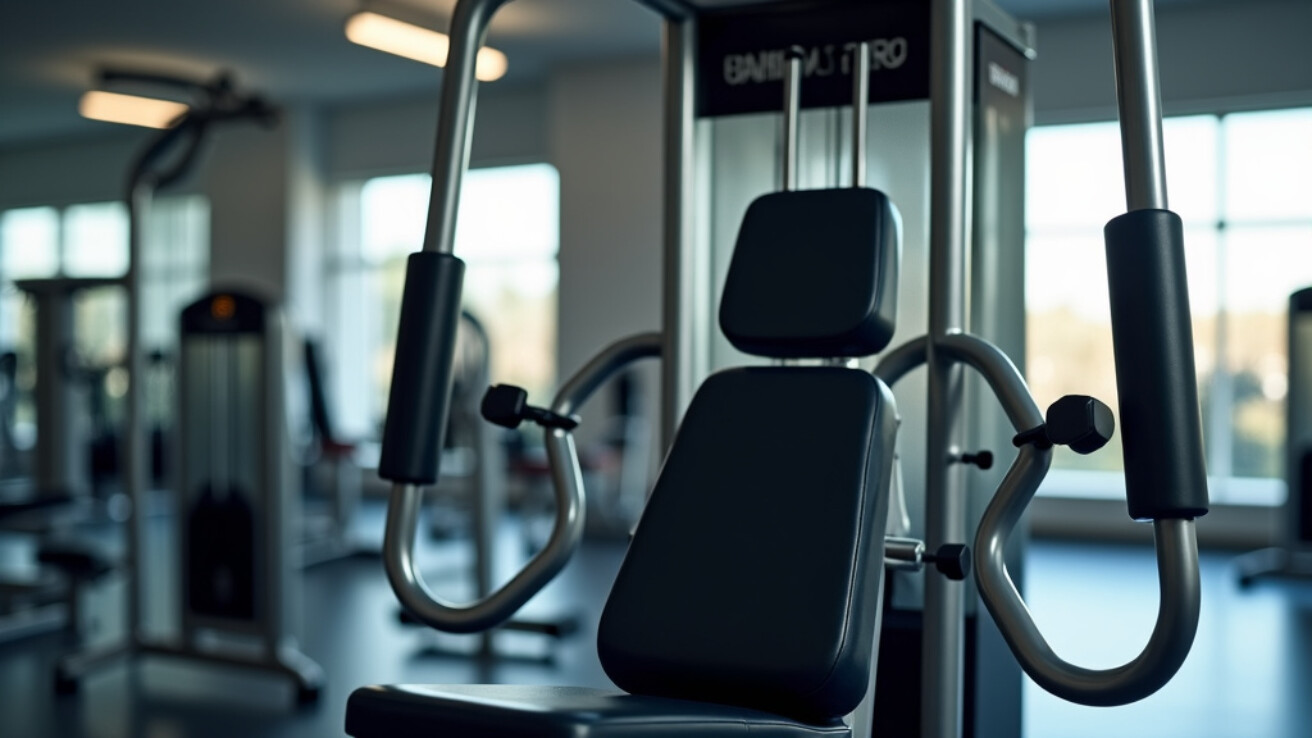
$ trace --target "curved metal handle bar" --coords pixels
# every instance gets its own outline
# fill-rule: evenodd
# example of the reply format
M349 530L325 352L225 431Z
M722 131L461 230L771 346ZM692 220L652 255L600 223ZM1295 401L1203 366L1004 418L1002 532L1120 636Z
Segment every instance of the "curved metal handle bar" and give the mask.
M450 44L441 92L432 176L432 187L423 250L444 253L453 253L457 215L463 176L468 167L477 88L476 72L477 56L493 15L510 0L459 0L454 8L449 32Z
M558 392L550 408L554 412L567 416L574 414L599 386L621 369L639 359L661 357L664 338L661 332L647 332L630 336L614 342L606 347L570 378Z
M233 89L230 75L220 73L212 83L206 84L146 73L107 71L102 73L102 81L109 82L126 80L178 86L193 90L204 96L203 102L190 108L171 126L150 139L133 161L127 184L127 198L131 197L140 184L148 184L153 191L166 188L186 175L194 166L211 124L236 120L251 120L266 126L272 125L277 120L277 110L258 95L240 94ZM160 167L160 161L177 145L184 147L169 166Z
M416 568L413 556L418 519L422 501L422 489L416 485L394 484L389 502L383 553L389 583L406 610L422 622L439 630L457 633L471 633L490 629L504 622L545 586L566 564L581 540L584 522L585 498L580 465L572 433L556 428L547 435L547 451L552 473L556 512L552 533L545 547L535 555L523 569L498 590L473 603L458 605L443 601L431 591ZM637 359L659 355L663 340L660 333L645 333L611 344L567 382L556 397L551 409L564 414L573 414L608 377Z
M1111 706L1137 701L1155 692L1174 676L1189 652L1197 627L1201 599L1195 534L1193 520L1160 520L1153 523L1160 583L1160 604L1156 623L1148 643L1137 657L1123 666L1098 671L1072 665L1055 654L1038 629L1006 569L1005 552L1007 541L1045 476L1051 461L1051 450L1029 445L1022 447L979 524L973 554L979 593L1020 664L1036 683L1062 699L1091 706ZM1016 367L999 348L969 334L953 334L940 339L940 347L954 359L970 366L982 375L999 400L1017 432L1027 430L1045 422Z
M907 342L885 355L876 365L872 373L891 388L904 376L927 362L928 336L921 336Z
M130 200L141 185L146 183L152 191L164 188L176 181L189 170L205 137L205 125L190 113L185 113L175 125L163 130L148 141L134 160L129 172L126 188L126 199ZM170 150L179 145L185 146L175 163L163 169L157 169L159 162Z

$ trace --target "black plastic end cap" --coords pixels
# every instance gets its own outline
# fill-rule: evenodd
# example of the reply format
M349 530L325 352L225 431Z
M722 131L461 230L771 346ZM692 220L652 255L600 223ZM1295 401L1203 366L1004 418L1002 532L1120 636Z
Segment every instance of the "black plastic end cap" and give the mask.
M516 429L526 417L527 393L523 388L511 385L495 385L488 388L481 402L480 409L481 415L487 422L510 429Z
M962 581L969 576L971 569L971 553L969 547L963 544L945 544L939 548L935 554L927 558L934 564L937 570L949 579L955 581Z
M1066 446L1077 453L1087 455L1105 446L1113 437L1115 430L1115 420L1112 411L1106 404L1091 396L1079 395L1067 395L1054 402L1048 409L1046 415L1046 433L1051 443Z

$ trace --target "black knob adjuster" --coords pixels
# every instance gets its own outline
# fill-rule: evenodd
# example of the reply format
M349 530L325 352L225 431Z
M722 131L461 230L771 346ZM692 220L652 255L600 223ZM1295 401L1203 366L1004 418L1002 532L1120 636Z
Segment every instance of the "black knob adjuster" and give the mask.
M1012 443L1018 447L1032 444L1041 449L1049 448L1054 445L1063 445L1082 455L1090 454L1106 445L1114 435L1115 421L1113 413L1107 405L1094 397L1081 395L1066 395L1055 402L1048 408L1045 424L1016 434Z
M946 544L938 548L937 553L931 554L927 553L923 555L922 560L928 563L933 563L936 569L950 580L959 581L963 580L969 575L971 568L971 553L969 547L963 544Z
M558 414L548 409L527 405L527 392L522 388L511 385L494 385L489 388L482 399L480 411L485 420L496 425L512 429L516 428L526 419L544 428L555 428L572 431L580 423L577 418Z

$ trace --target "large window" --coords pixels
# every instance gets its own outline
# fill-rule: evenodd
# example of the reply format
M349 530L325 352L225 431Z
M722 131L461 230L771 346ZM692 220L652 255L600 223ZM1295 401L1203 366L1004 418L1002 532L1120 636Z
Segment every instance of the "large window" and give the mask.
M1184 221L1190 298L1207 461L1214 502L1277 504L1283 500L1284 401L1286 394L1286 312L1289 293L1312 284L1312 108L1170 119L1164 125L1170 206ZM1028 139L1027 245L1028 379L1041 404L1068 393L1093 394L1115 407L1116 398L1101 226L1125 208L1117 124L1112 122L1035 128ZM1124 489L1120 477L1121 459L1118 441L1089 458L1058 451L1048 493L1118 495Z
M35 304L16 283L29 279L121 277L127 269L129 228L126 208L120 201L53 207L34 207L0 211L0 352L13 352L18 357L15 386L4 391L13 392L14 436L21 445L34 439L34 410L32 394L37 379L33 362L35 347ZM183 196L158 199L148 213L141 265L143 340L147 349L169 350L175 338L177 313L205 284L208 268L208 204L202 196ZM126 303L121 288L102 287L79 292L75 299L74 330L74 357L83 365L101 367L121 365L126 344ZM125 388L125 373L120 369L107 373L105 392L112 397L121 396ZM167 398L156 398L148 404L152 415L168 414Z
M540 164L471 170L464 179L454 253L467 263L463 292L464 308L476 317L491 335L491 373L495 381L523 386L540 399L554 387L559 191L558 173L552 166ZM358 437L376 437L386 411L406 257L421 248L430 191L429 175L388 176L343 185L339 200L339 231L343 236L329 265L333 390L343 432Z

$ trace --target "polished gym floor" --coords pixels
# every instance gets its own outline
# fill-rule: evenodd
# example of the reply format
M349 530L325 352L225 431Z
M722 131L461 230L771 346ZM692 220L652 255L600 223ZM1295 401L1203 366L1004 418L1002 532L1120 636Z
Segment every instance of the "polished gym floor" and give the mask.
M473 644L467 639L443 637L397 623L395 604L377 558L351 558L317 566L304 573L305 605L304 650L324 667L329 679L318 706L292 710L290 689L274 678L154 658L133 669L117 664L88 679L78 695L56 698L51 692L51 664L65 647L56 633L0 646L0 736L7 738L49 737L128 738L277 738L341 736L345 701L353 688L370 682L497 682L607 686L593 648L596 617L623 553L622 543L590 542L553 585L531 604L529 615L546 618L577 614L582 628L567 640L552 645L538 635L506 633L497 644L506 657L489 661L452 654ZM1029 684L1025 696L1025 735L1035 738L1079 738L1083 737L1296 738L1312 734L1312 585L1265 583L1243 592L1235 585L1231 553L1209 552L1203 556L1204 611L1195 648L1179 676L1158 694L1138 704L1114 709L1085 708L1063 703ZM1157 586L1151 549L1145 548L1040 541L1029 548L1027 589L1034 615L1059 654L1084 665L1107 668L1133 656L1148 636L1156 610ZM421 560L430 562L434 588L458 595L468 560L464 542L429 543ZM151 576L160 593L152 602L152 611L167 625L166 568ZM510 559L524 551L516 533L508 529L502 550ZM102 614L99 632L104 638L120 627L111 610Z

